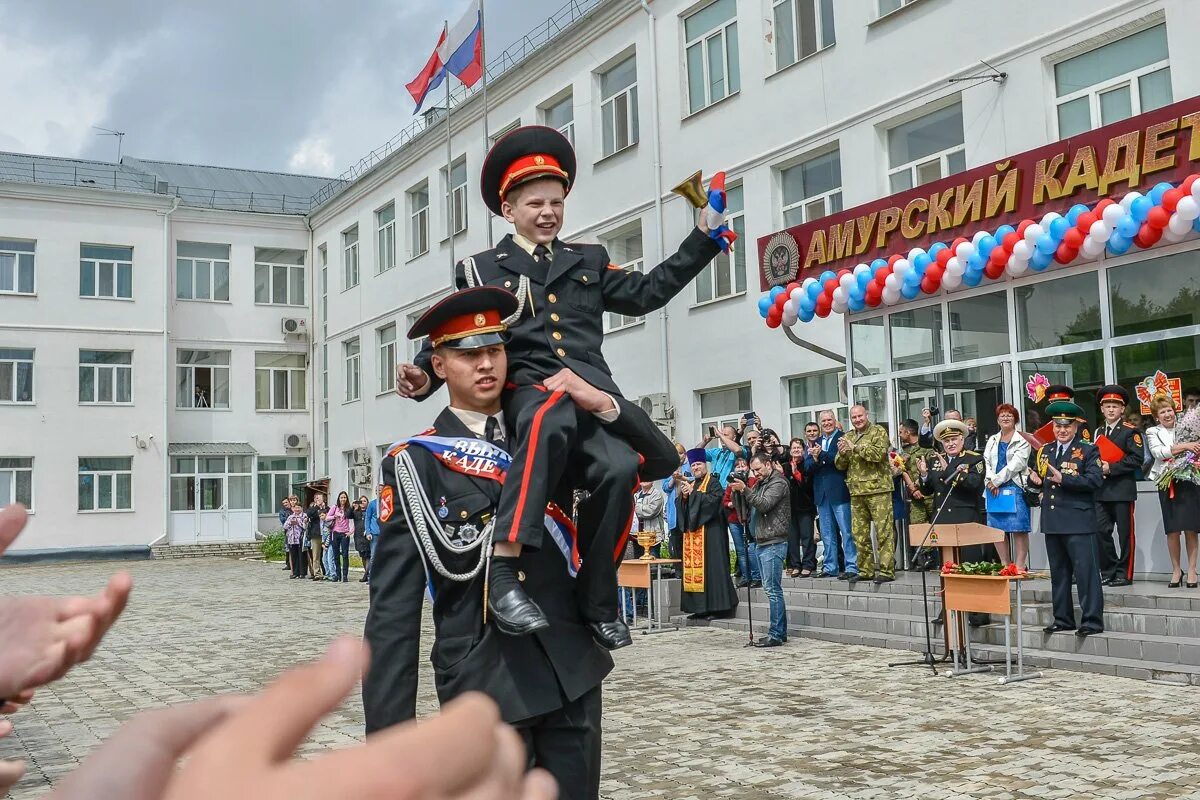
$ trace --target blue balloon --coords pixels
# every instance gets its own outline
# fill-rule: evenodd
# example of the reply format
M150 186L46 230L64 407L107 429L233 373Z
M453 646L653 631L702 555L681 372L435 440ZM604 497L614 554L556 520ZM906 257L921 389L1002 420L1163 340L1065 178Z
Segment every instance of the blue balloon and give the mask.
M802 322L808 323L812 321L815 313L813 309L808 309L802 308L798 310L798 319Z
M785 293L786 288L782 286L774 286L770 291L769 297L772 303L776 300L779 295Z
M907 283L902 285L900 292L903 297L907 299L915 299L921 292L919 284L915 285Z
M852 312L862 311L865 306L865 300L862 296L851 295L847 301L848 310Z
M948 249L948 245L940 241L935 243L929 248L928 253L932 258L936 258L937 254L943 250Z
M1150 211L1154 207L1155 203L1150 197L1143 196L1134 199L1130 207L1130 214L1136 222L1141 223L1145 222Z
M871 262L870 266L872 273L886 267L888 262L884 259L878 258Z
M923 276L914 270L910 270L905 276L902 284L918 286L921 282Z
M1057 245L1053 237L1048 234L1044 234L1036 240L1035 247L1038 252L1050 255L1057 249Z
M823 290L823 286L819 281L814 283L810 284L807 290L807 298L815 303L816 298L819 297Z
M1127 252L1133 243L1131 239L1115 232L1107 242L1107 248L1108 252L1114 255L1121 255Z
M1123 237L1130 239L1137 235L1140 229L1140 224L1130 215L1126 213L1117 223L1115 227L1116 232Z
M983 272L977 272L969 271L963 274L962 281L963 285L970 287L978 286L981 282L983 277Z
M1149 197L1153 204L1158 205L1162 204L1162 198L1165 193L1175 187L1170 182L1160 182L1153 187L1149 193Z
M1016 229L1012 226L1007 224L999 227L996 231L994 235L997 240L1002 242L1003 239L1010 233L1015 233Z
M1066 218L1060 217L1050 222L1049 229L1049 234L1055 242L1055 247L1060 242L1067 231L1074 224Z
M922 253L916 256L912 263L914 268L919 272L923 274L926 269L933 262L933 258L930 254Z
M1200 232L1200 217L1198 217L1193 223L1192 227L1194 232Z
M770 309L773 304L769 295L763 295L758 302L758 310L761 317L766 318Z
M1040 241L1039 248L1030 258L1030 268L1039 272L1044 270L1049 266L1053 259L1052 253L1043 252L1040 248Z
M804 297L797 306L797 311L800 312L807 309L810 312L815 310L815 301L808 297Z
M823 287L825 283L829 280L838 278L835 272L831 270L827 270L822 273L817 282Z
M972 254L967 260L967 271L977 271L981 272L984 268L985 264L985 259L978 251Z
M1089 210L1087 206L1083 204L1076 204L1067 212L1066 219L1070 226L1074 226L1077 222L1079 216Z
M984 235L976 245L977 253L984 258L988 257L993 249L998 245L997 239L991 235Z

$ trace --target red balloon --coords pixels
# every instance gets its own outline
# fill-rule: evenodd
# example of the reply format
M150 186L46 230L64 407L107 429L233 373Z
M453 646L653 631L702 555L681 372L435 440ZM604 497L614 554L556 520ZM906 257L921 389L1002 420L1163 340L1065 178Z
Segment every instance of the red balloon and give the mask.
M1011 232L1006 234L1001 241L1001 245L1005 251L1010 253L1017 242L1023 237L1015 232Z
M1198 180L1200 180L1200 175L1193 174L1190 175L1181 183L1179 188L1182 189L1185 194L1189 194L1192 192L1193 184Z
M1138 234L1133 238L1138 247L1145 249L1153 246L1158 243L1162 236L1162 229L1153 227L1147 221L1142 227Z
M887 264L889 268L894 267L895 263L900 260L904 258L904 256L899 254L894 254L887 259Z
M935 293L940 287L940 280L931 275L928 269L921 282L921 288L924 293L929 294Z
M1104 211L1108 206L1116 204L1115 201L1110 198L1104 198L1098 202L1096 206L1092 209L1092 213L1096 215L1096 219L1101 219Z
M797 282L789 282L786 287L786 293L789 297L795 289L800 288L801 284Z
M823 296L831 296L834 290L840 285L838 280L835 278L831 278L823 283Z
M767 327L774 329L780 327L782 321L781 317L769 315L766 319L766 323Z
M1002 247L996 247L991 252L989 256L989 262L993 265L1000 265L1002 269L1011 254Z
M777 296L773 307L777 309L781 312L783 307L789 298L789 294L785 292L781 293Z
M928 277L932 277L936 283L940 283L945 273L945 266L938 264L932 264L926 269L925 276Z
M1097 214L1089 211L1082 214L1077 218L1076 228L1082 233L1086 235L1097 219Z
M954 256L954 252L948 248L938 252L935 258L936 264L944 269L946 263Z
M882 302L882 290L879 284L870 283L865 292L865 303L871 307L876 307Z
M1067 230L1063 237L1062 244L1066 246L1070 249L1078 250L1082 244L1085 237L1083 233L1077 228L1072 228Z
M1147 217L1146 224L1155 229L1161 230L1166 227L1170 219L1170 214L1165 207L1157 206L1151 209Z
M815 310L815 314L818 316L823 318L829 316L831 309L831 303L828 297L822 296L817 299Z
M1168 213L1174 213L1180 199L1184 196L1184 192L1179 188L1174 188L1164 193L1162 200L1162 206Z
M957 251L958 246L963 243L969 243L970 239L963 237L957 237L953 242L949 248L953 251Z
M1074 260L1079 254L1079 248L1069 247L1064 239L1063 243L1059 245L1054 255L1054 260L1061 264L1067 264Z
M1019 237L1023 239L1027 228L1033 224L1033 220L1025 219L1020 222L1016 228L1016 232Z

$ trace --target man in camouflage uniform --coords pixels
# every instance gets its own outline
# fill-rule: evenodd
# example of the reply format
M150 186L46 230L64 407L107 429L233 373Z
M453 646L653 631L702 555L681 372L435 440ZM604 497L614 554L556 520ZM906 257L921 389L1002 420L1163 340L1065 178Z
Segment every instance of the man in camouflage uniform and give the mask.
M935 451L931 448L920 446L920 425L914 420L908 419L901 423L899 431L900 455L903 460L902 479L904 483L909 504L909 524L925 524L931 521L934 511L933 499L922 492L920 488L921 475L919 469L919 460L933 455ZM920 561L916 566L923 569L932 569L939 568L939 558L936 548L923 550Z
M857 551L858 576L850 577L850 581L873 579L878 584L893 581L895 576L895 540L892 501L892 476L889 461L889 440L886 432L880 425L872 423L865 406L857 405L850 409L850 418L853 429L839 440L835 466L846 471L846 482L851 498L851 519L852 535ZM878 542L878 558L872 548L871 531L873 521Z

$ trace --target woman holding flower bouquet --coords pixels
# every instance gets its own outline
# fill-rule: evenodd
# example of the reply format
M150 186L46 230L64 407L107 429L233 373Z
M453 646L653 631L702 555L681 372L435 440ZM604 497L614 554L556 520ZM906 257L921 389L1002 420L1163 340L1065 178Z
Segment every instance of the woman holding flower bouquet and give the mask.
M1178 588L1183 581L1180 534L1184 534L1187 550L1187 588L1197 588L1197 531L1200 527L1200 410L1193 409L1177 421L1173 398L1166 394L1156 394L1149 405L1159 424L1147 430L1147 443L1154 462L1149 477L1159 486L1159 498L1173 571L1169 588Z

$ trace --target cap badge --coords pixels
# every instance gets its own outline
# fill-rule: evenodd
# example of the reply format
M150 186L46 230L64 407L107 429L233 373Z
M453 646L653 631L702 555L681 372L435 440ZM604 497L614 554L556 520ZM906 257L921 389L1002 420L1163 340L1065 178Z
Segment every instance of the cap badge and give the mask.
M534 163L539 166L543 166L546 162L544 157L540 155L534 156Z
M474 324L479 327L484 326L486 322L486 318L484 314L480 313L477 313L474 318Z

